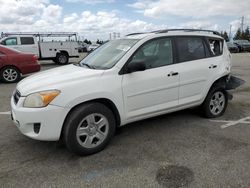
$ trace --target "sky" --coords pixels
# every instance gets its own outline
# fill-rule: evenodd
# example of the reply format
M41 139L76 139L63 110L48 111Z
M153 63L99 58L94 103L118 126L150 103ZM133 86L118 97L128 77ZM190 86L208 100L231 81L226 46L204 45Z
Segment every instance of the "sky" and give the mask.
M241 16L244 16L244 27L250 25L250 0L242 0L238 1L232 0L145 0L129 0L125 1L119 0L0 0L0 32L25 32L29 31L36 32L78 32L81 38L86 38L90 40L97 40L95 39L105 40L109 39L111 33L119 33L123 36L129 33L138 32L146 32L160 29L175 28L197 28L217 30L220 31L225 30L229 32L230 24L234 33L240 25Z

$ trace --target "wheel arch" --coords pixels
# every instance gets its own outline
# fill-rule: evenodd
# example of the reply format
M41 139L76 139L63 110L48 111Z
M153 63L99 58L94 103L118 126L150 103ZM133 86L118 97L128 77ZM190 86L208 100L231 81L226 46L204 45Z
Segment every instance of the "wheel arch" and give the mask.
M202 101L202 103L204 102L210 90L215 87L219 88L226 89L226 84L228 80L229 76L228 74L223 76L215 80L206 92L205 96Z
M8 67L12 67L16 69L20 72L21 75L22 73L22 72L20 68L14 65L4 65L4 66L0 68L0 73L4 68Z
M57 52L57 55L61 53L62 53L68 56L69 58L69 54L68 51L64 50L59 50L61 51Z
M224 89L226 88L226 84L228 80L229 76L230 75L227 75L223 76L214 81L210 88L209 89L209 90L214 87L220 87Z
M60 140L62 137L65 123L67 119L73 111L75 109L81 106L82 105L89 103L100 103L104 105L110 109L114 115L116 123L116 126L119 127L121 123L121 117L119 112L116 106L113 101L109 100L111 99L103 98L96 98L98 99L94 99L86 101L85 101L74 106L73 106L67 114L64 120L63 125L61 131Z

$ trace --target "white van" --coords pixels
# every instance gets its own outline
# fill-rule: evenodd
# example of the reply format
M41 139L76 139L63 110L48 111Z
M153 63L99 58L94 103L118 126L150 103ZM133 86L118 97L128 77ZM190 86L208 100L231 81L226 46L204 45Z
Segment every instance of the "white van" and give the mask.
M72 58L79 57L78 49L78 45L77 41L70 41L72 40L64 41L53 41L55 40L49 41L37 40L37 36L39 40L41 38L40 34L32 35L13 35L11 34L6 37L0 40L0 44L13 48L22 52L26 52L36 54L39 58L39 60L53 60L55 63L63 65L68 63L69 58ZM50 37L53 37L53 34L51 34Z

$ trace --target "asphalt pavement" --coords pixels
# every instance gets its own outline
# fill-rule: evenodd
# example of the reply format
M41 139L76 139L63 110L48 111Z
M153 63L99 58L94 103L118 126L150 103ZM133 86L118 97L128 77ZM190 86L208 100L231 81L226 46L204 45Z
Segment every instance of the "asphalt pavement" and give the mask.
M214 120L206 119L200 116L198 109L190 109L145 120L130 124L119 129L117 133L109 145L104 151L90 156L80 157L69 152L60 142L41 142L30 139L22 135L12 122L9 114L10 108L10 99L16 84L6 84L0 83L0 187L107 187L167 187L216 188L220 187L235 188L250 188L250 84L250 53L241 54L233 54L233 74L245 80L246 84L234 91L234 99L230 101L227 110L223 116ZM44 70L56 67L52 62L41 62ZM80 61L77 58L74 62Z

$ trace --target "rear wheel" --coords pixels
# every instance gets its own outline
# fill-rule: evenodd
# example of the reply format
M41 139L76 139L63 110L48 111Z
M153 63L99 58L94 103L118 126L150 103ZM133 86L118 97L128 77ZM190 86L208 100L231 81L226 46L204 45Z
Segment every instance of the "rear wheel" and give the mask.
M87 155L95 153L100 151L105 148L108 143L114 134L115 132L115 121L114 116L111 110L104 105L99 103L90 103L81 106L73 110L67 119L64 125L64 130L63 134L65 143L68 149L79 155Z
M10 66L8 67L4 67L0 72L0 80L7 83L14 83L19 81L21 77L20 71L14 67L10 67Z
M212 88L209 92L203 104L202 105L203 110L205 117L210 118L215 118L220 116L223 115L227 107L228 102L228 98L227 94L225 90L221 88Z
M64 65L68 64L69 57L68 56L66 53L59 53L58 55L57 53L56 59L56 63L60 65Z

